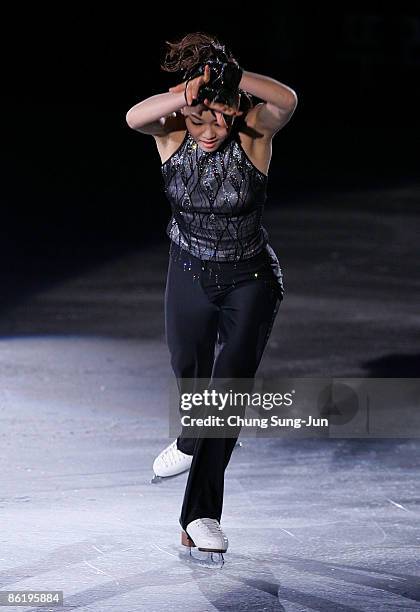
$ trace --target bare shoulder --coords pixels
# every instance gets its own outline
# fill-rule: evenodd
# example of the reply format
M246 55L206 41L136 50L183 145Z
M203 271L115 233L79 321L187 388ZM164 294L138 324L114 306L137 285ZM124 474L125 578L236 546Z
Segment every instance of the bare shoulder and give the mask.
M238 135L242 146L245 152L257 169L267 175L271 161L272 151L272 134L265 132L257 127L257 118L259 110L264 103L262 102L249 109L239 122Z
M187 130L185 120L182 114L178 112L164 118L164 122L162 122L162 132L153 134L162 164L171 157L174 152L179 148L185 136L186 130Z

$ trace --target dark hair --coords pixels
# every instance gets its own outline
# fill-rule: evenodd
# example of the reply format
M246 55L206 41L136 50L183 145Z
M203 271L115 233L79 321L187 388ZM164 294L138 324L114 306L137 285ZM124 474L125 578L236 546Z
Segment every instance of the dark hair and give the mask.
M175 42L165 41L169 48L160 67L163 71L172 72L183 72L184 75L195 67L211 59L215 59L224 62L232 62L238 66L240 65L226 45L222 44L216 36L202 32L194 32L186 35ZM241 97L239 109L245 113L254 106L252 98L248 93L240 89Z

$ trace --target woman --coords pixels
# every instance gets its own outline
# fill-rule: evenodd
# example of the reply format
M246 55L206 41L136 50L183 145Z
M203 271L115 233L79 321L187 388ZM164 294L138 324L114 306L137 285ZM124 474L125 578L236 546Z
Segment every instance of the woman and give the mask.
M243 70L227 48L211 35L197 31L171 44L161 69L169 71L183 71L183 81L165 93L154 95L133 106L126 114L127 125L140 132L153 135L162 162L161 168L166 194L172 207L172 216L166 230L170 240L170 253L165 295L165 333L180 394L209 388L215 380L253 380L259 365L284 293L282 274L277 257L268 242L268 234L261 222L265 202L273 136L288 122L297 104L296 94L291 88L269 77ZM225 552L228 547L228 540L220 525L223 501L224 475L239 432L232 437L188 437L188 428L183 427L180 436L157 457L153 465L156 475L167 476L189 471L181 514L182 544L203 550ZM253 106L251 95L257 96L263 101Z

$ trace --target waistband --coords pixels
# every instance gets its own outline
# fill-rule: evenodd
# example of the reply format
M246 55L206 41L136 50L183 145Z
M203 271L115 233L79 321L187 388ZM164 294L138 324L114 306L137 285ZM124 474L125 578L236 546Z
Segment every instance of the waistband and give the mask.
M169 251L170 255L175 261L192 266L199 267L203 270L230 271L228 270L248 271L257 270L262 266L269 263L269 255L264 245L260 252L250 258L238 260L226 261L220 261L213 259L200 259L183 248L171 239Z
M283 299L284 289L281 278L281 270L277 260L275 266L266 244L261 252L249 259L235 261L221 262L210 260L201 260L190 253L171 240L170 255L171 260L177 268L191 274L193 278L200 279L201 285L207 289L216 288L221 289L235 286L241 283L256 279L267 282L279 299Z

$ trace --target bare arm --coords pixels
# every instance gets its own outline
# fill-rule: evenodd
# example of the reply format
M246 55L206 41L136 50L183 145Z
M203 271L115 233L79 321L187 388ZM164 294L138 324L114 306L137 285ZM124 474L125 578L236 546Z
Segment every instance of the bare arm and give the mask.
M260 74L247 71L244 71L242 77L239 87L251 94L265 101L264 103L257 104L250 112L255 115L255 126L257 130L262 132L271 137L289 121L297 105L297 96L294 90L282 83L270 77Z
M169 92L154 95L138 103L128 110L126 114L126 121L129 127L142 133L160 136L164 136L174 129L174 124L177 111L186 105L184 92L173 93Z

